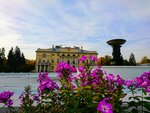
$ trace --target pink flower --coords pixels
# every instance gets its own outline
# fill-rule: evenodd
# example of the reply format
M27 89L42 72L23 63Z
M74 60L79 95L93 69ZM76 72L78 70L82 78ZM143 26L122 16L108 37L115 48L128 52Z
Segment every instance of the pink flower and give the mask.
M150 93L150 86L147 86L145 90L146 92Z
M6 107L7 106L11 106L13 104L13 100L9 99L13 96L14 92L6 91L2 91L4 92L0 93L0 103L4 103Z
M7 106L12 106L13 104L13 100L9 99L6 103Z
M126 86L129 87L133 86L133 80L126 80L125 83Z
M44 81L46 80L44 79L50 79L48 75L48 73L40 73L39 76L38 80L36 81L40 83Z
M98 79L98 70L96 69L92 71L90 75L91 76L94 78Z
M79 66L78 69L80 73L86 73L86 69L82 66Z
M41 92L44 90L48 90L53 91L55 89L59 89L59 86L55 83L57 82L55 82L51 80L52 81L45 80L44 82L40 83L40 86L39 87Z
M99 102L97 107L97 111L101 111L103 113L113 113L112 106L111 104L106 102L108 99L109 98L104 98L103 100Z
M126 80L124 80L119 76L121 75L117 75L116 83L120 84L118 85L123 85L125 81Z
M66 78L71 75L72 75L72 73L76 72L76 69L70 65L64 62L60 62L57 67L55 71L58 73L58 77L61 78L63 78L65 75L65 79Z
M112 74L110 74L106 76L106 80L111 81L115 80L114 79L114 75Z
M98 58L92 55L89 56L89 57L91 61L97 61L98 59Z
M39 102L40 100L39 96L38 95L34 95L33 98L33 100Z
M136 86L139 87L140 87L143 81L144 80L140 77L137 77L133 80L136 82Z
M58 90L59 88L60 87L56 84L57 83L50 79L51 78L47 75L49 74L44 73L42 74L40 74L39 77L38 82L40 83L39 88L39 92L41 95L44 90L48 90L52 91L56 89Z
M150 72L145 72L139 77L137 77L134 79L135 85L137 88L144 88L146 92L150 90L147 89L148 86L150 86Z
M79 59L80 62L84 62L87 58L87 56L83 56L80 58Z
M76 88L72 83L71 86L71 90L74 90Z
M147 80L143 81L144 82L140 85L143 87L147 87L148 85L148 80Z

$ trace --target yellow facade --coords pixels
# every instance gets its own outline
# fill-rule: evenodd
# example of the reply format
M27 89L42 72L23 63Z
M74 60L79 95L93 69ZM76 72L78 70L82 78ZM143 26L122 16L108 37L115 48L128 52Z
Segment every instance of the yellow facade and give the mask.
M74 67L77 67L79 63L78 59L82 56L84 55L85 56L93 55L93 56L97 57L98 53L95 51L91 51L83 50L83 48L75 47L71 48L71 47L54 46L51 47L53 48L46 49L42 49L38 48L36 51L36 62L35 69L36 67L36 72L50 72L55 71L56 68L58 63L61 62L66 62Z

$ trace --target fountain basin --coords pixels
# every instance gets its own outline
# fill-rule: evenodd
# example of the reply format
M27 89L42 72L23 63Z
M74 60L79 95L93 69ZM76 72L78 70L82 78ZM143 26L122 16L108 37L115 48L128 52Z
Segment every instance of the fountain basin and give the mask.
M124 39L113 39L106 42L110 45L122 45L127 41Z

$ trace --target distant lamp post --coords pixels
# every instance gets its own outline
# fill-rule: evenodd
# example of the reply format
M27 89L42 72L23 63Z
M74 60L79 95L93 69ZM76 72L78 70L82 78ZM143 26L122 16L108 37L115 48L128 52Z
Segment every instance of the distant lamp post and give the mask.
M127 41L124 39L114 39L107 41L107 44L111 46L113 49L112 55L113 57L113 65L122 65L123 63L123 58L121 54L120 48L123 47L120 45L122 45Z

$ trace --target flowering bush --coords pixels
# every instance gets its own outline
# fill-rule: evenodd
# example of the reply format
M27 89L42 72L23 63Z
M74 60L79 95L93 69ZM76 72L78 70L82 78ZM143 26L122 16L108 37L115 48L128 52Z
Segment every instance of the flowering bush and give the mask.
M106 72L101 69L101 66L97 66L94 70L93 66L97 60L97 58L93 56L89 56L90 62L87 62L88 56L84 56L79 59L82 65L78 67L79 74L75 76L73 73L76 72L76 69L64 62L58 64L56 71L58 74L58 79L57 83L50 78L47 73L43 73L39 74L39 79L36 81L40 83L37 89L38 94L32 94L31 88L29 86L25 88L25 92L22 93L20 97L21 102L20 113L32 113L30 112L39 113L133 113L142 112L146 113L150 112L150 99L149 95L150 89L150 72L144 72L141 76L131 80L125 80L119 75L115 76L112 74L106 74ZM127 101L122 101L130 91L132 95ZM134 94L141 92L141 96ZM3 103L7 103L7 102L10 97ZM60 85L56 84L60 81ZM1 94L0 96L0 103L1 101Z
M4 104L3 108L4 107L8 107L8 111L7 109L6 112L13 112L13 108L14 109L12 106L13 104L13 100L10 98L13 96L14 92L6 91L4 91L0 93L0 103Z
M32 91L31 90L31 86L26 86L25 88L25 92L22 93L19 98L21 102L19 113L30 113L35 111L36 110L33 104L35 103L33 102L37 102L38 103L40 101L39 96L31 93Z
M15 93L8 91L2 91L4 92L0 93L0 103L3 103L5 105L3 106L8 106L8 107L13 105L13 101L14 100L10 99L13 95Z

